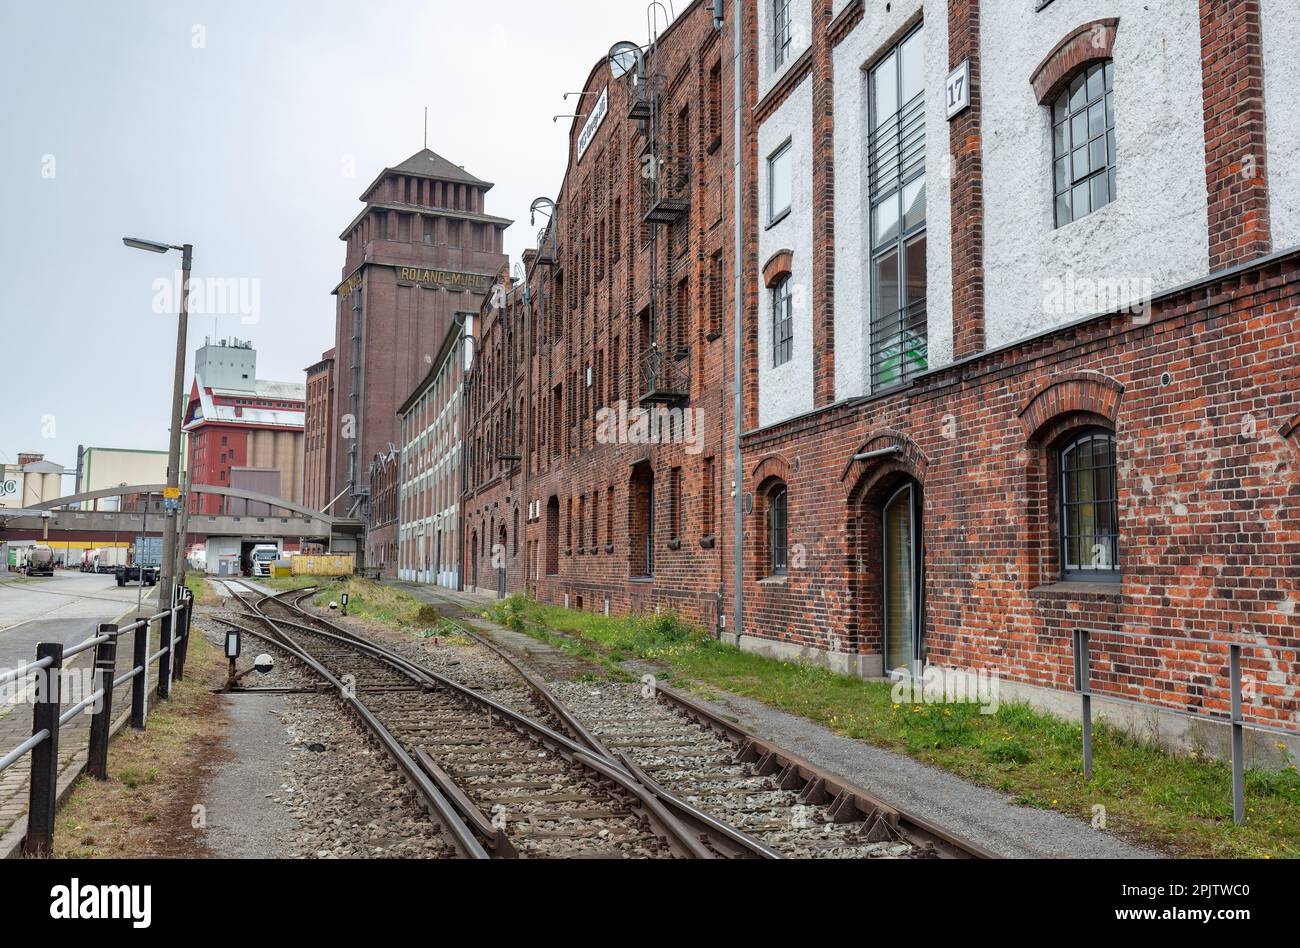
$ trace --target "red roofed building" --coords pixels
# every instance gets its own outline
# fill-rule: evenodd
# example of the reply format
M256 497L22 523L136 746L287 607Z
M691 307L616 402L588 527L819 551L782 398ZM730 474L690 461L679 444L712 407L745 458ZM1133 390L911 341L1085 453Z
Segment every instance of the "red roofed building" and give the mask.
M305 387L303 383L260 380L256 378L256 351L249 342L232 339L206 344L195 353L195 373L184 417L189 446L189 466L193 483L233 487L265 494L270 493L298 503L303 501L303 446L305 411ZM192 513L215 514L221 512L221 496L197 494L191 501Z

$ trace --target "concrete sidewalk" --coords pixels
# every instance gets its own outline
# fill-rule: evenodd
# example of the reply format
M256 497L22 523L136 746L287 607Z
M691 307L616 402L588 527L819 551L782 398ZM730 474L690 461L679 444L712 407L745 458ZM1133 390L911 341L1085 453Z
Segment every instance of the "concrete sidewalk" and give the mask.
M1016 805L1005 795L899 753L837 734L815 722L709 686L716 700L700 702L754 734L780 745L866 789L884 801L946 827L1008 858L1163 858L1160 854L1134 845L1062 813ZM499 644L522 656L544 675L551 668L573 667L573 657L553 647L479 618L473 625ZM496 595L454 591L406 582L391 583L432 605L455 605L467 611L479 613L496 601ZM654 670L647 662L624 662L623 667L637 675Z

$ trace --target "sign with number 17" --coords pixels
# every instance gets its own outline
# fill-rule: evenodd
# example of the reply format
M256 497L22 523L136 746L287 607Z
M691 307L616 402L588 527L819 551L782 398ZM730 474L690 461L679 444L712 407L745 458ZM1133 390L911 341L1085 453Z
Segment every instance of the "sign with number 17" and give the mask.
M947 118L952 118L970 106L969 74L970 68L968 59L963 61L949 73L946 83Z

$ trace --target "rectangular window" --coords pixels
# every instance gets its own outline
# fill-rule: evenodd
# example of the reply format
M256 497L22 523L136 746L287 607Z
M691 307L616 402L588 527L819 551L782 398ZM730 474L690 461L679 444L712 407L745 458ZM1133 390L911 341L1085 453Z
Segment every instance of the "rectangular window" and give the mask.
M673 466L670 471L670 539L676 540L680 538L681 526L682 498L682 468Z
M579 497L579 507L577 528L579 548L585 548L584 535L586 529L587 517L587 496L584 494Z
M680 357L686 349L686 336L689 313L689 281L684 279L678 284L676 294L676 303L673 314L669 344L670 353L675 357Z
M791 143L787 142L768 158L768 224L772 224L789 213L792 197L792 174Z
M720 144L722 131L722 77L721 62L712 67L709 74L708 93L709 150L711 151Z
M887 54L870 72L868 166L870 205L871 386L884 387L900 383L928 368L926 301L927 273L924 87L923 82L923 27L918 27Z
M725 273L724 275L722 252L718 251L713 255L711 270L709 319L710 334L720 335L722 329Z
M552 410L550 441L552 457L559 457L562 451L563 405L563 390L561 385L557 385L553 388L551 404Z
M701 496L701 530L703 536L711 536L714 532L714 497L716 490L714 457L708 457L703 460Z
M791 8L792 0L773 0L773 29L774 69L780 69L786 62L791 50L792 40L791 15Z
M612 486L607 489L606 518L606 543L612 547L614 542L614 518L615 490Z
M621 197L616 197L613 202L611 260L615 264L621 259L622 221L622 210Z

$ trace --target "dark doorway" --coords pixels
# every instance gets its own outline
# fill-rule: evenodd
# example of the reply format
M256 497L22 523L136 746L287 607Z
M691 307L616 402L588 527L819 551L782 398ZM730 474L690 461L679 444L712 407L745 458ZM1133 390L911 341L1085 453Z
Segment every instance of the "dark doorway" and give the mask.
M654 472L649 462L642 462L634 468L630 484L629 533L629 574L635 577L651 577L654 573Z
M923 589L924 557L920 487L915 481L908 480L891 493L880 509L882 546L882 618L885 671L902 668L911 670L924 663L924 612Z

